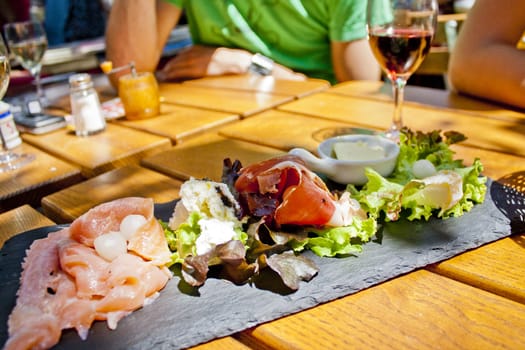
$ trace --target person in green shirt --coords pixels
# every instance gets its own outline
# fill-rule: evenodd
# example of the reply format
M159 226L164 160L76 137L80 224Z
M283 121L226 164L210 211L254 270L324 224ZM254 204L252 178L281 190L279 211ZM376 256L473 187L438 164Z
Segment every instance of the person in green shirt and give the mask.
M116 67L134 61L139 71L153 71L157 68L163 48L172 29L177 25L183 12L187 19L193 43L191 47L172 58L157 75L163 80L181 80L213 75L236 74L246 73L255 64L258 68L257 60L261 54L274 61L273 67L263 73L286 79L302 79L308 77L325 79L333 83L351 80L380 80L380 70L367 43L366 22L366 1L358 0L175 0L139 1L115 0L108 21L106 35L106 56Z

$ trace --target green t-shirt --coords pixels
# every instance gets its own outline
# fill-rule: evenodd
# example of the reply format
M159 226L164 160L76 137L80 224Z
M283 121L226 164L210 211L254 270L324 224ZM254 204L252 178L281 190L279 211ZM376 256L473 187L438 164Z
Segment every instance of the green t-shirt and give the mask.
M183 9L187 17L192 39L195 44L240 48L260 53L271 58L277 62L311 77L320 78L335 82L335 78L331 61L330 41L350 41L366 38L366 1L360 0L166 0Z

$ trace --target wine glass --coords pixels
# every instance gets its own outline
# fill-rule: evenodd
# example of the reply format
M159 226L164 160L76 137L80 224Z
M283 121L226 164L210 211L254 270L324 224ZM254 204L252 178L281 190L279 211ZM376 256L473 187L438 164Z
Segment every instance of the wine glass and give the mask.
M45 97L40 78L43 56L47 48L48 44L46 33L44 28L41 22L29 20L29 21L9 23L3 26L6 40L11 52L24 69L28 70L35 79L37 92L37 98L41 106L47 106L47 101Z
M1 101L0 102L0 139L2 147L0 154L0 173L12 170L17 169L30 162L35 158L33 154L17 153L8 150L8 141L13 139L18 139L19 137L14 123L5 122L10 115L9 106ZM8 88L10 77L10 68L8 51L1 36L0 37L0 101L4 96Z
M376 59L392 84L394 101L394 111L392 123L385 136L398 141L400 130L403 126L402 115L402 107L404 96L404 88L411 74L415 72L429 52L436 27L438 12L438 5L437 0L368 0L367 11L367 21L368 41Z

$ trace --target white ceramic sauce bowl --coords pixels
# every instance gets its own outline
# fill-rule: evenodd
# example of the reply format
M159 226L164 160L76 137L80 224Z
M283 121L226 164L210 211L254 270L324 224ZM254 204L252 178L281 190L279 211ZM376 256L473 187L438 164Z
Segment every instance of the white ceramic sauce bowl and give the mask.
M365 173L365 168L370 167L386 178L393 172L399 153L399 145L395 142L382 136L374 135L343 135L327 139L319 144L317 149L320 159L305 149L299 148L292 149L289 153L297 156L304 160L307 165L311 170L325 175L331 180L341 184L347 184L362 185L366 183L367 179ZM334 143L345 142L364 143L371 148L381 147L386 152L384 157L367 160L344 160L336 159L333 153Z

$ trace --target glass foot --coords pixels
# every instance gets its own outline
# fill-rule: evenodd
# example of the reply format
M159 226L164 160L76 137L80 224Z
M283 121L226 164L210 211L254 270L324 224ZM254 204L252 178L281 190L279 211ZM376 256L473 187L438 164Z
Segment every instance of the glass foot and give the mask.
M33 154L22 154L11 152L7 152L0 155L0 173L6 172L18 169L31 162L36 158Z
M388 130L382 134L385 137L395 142L399 142L400 132L400 131L396 129L397 130Z

